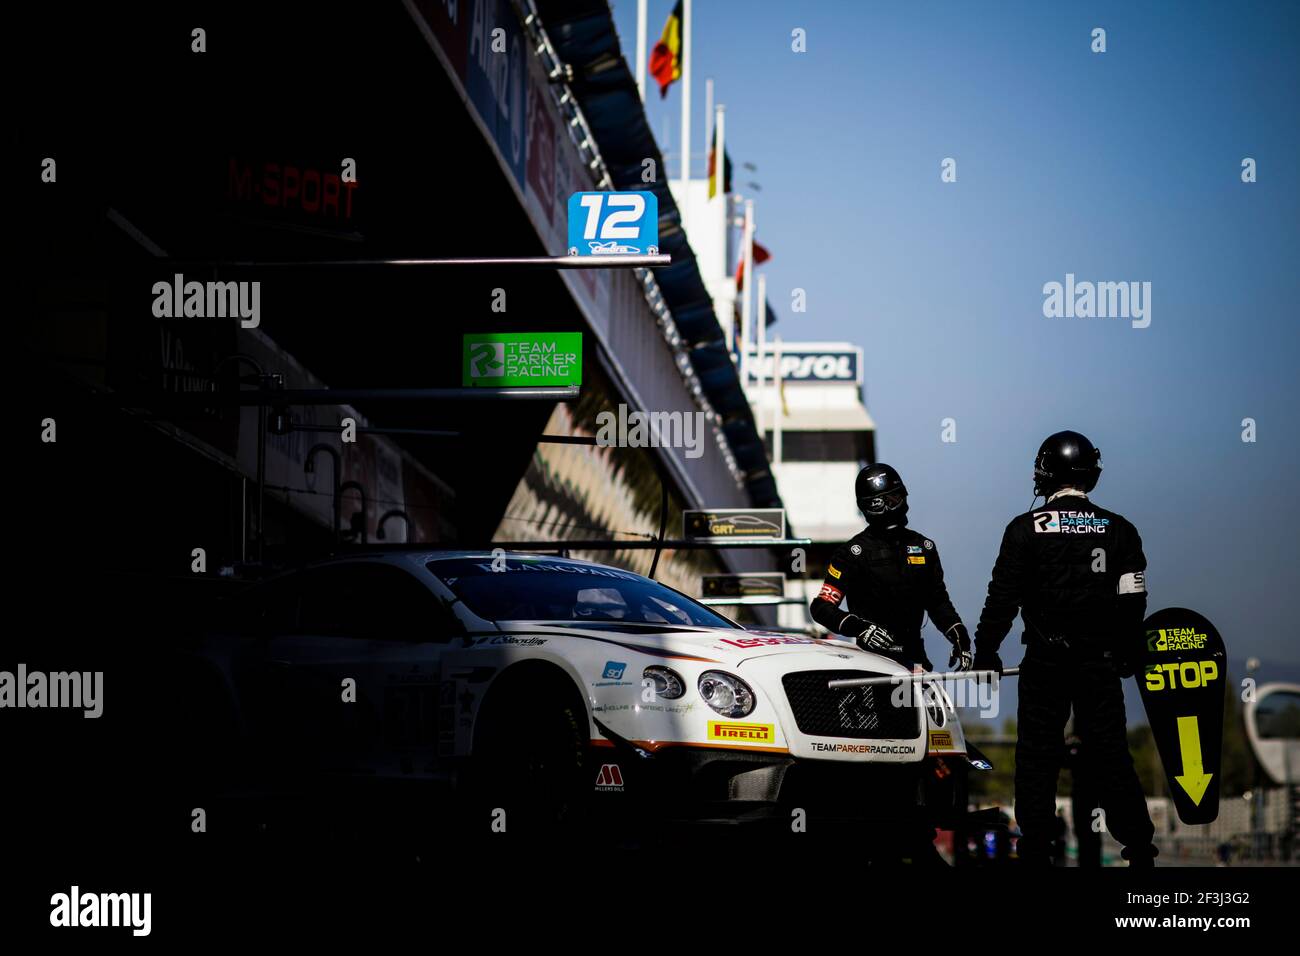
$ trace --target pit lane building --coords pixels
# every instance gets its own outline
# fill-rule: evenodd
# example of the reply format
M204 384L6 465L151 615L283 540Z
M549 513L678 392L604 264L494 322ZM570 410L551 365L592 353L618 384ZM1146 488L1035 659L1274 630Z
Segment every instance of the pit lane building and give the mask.
M173 143L160 163L150 101L158 38L140 33L138 49L115 49L101 85L62 117L20 117L21 148L61 158L61 186L36 194L27 243L36 317L24 326L31 414L59 422L59 439L34 465L45 534L113 542L116 567L156 576L193 577L195 547L205 551L207 574L315 557L342 542L455 544L656 534L660 517L660 481L669 487L668 535L678 534L683 508L781 506L777 479L673 195L662 180L643 181L646 159L664 168L604 0L471 0L454 4L412 1L355 8L347 30L267 9L253 30L234 13L205 26L223 41L203 60L168 62L168 97L181 90L202 116L229 102L265 104L213 136ZM658 196L660 244L673 264L652 270L439 270L363 264L396 257L551 256L564 250L565 203L575 190L650 189ZM459 385L462 335L482 331L583 332L583 391L577 402L488 402L394 396L387 391ZM594 436L596 415L619 408L706 414L706 453L694 459L678 448L609 448L549 442L546 437ZM187 281L260 282L260 321L157 316L150 289L179 275ZM290 108L267 103L267 88L302 89L307 77L278 75L277 45L311 51L328 77L357 45L386 51L387 71L351 73L323 96L296 96ZM666 552L658 577L694 594L702 573L775 567L776 555L758 550ZM348 399L330 403L240 399L240 391L347 389ZM647 571L649 551L583 553L575 554ZM349 268L265 267L265 263L352 260ZM339 428L350 417L360 428L356 443L341 442ZM86 50L88 69L105 53Z

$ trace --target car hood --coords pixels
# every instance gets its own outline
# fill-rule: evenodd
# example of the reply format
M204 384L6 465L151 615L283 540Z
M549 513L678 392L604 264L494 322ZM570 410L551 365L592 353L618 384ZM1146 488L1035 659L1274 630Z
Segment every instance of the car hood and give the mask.
M828 666L847 667L859 666L883 673L907 673L906 669L890 659L861 650L852 642L753 630L666 625L630 625L619 622L545 622L512 621L497 623L504 633L531 634L553 638L565 635L577 640L600 642L656 656L732 665L760 657L797 654L826 657Z

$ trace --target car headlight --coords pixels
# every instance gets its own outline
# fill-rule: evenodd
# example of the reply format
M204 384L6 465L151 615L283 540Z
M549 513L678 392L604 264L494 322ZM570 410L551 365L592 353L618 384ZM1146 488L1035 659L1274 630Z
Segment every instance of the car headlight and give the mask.
M751 688L740 678L721 671L711 670L703 673L698 680L697 687L701 696L713 710L723 716L731 718L742 718L752 712L756 704L756 698Z
M681 698L685 693L685 683L679 674L667 667L659 665L650 665L643 670L643 681L648 680L652 682L655 693L661 699L675 700Z

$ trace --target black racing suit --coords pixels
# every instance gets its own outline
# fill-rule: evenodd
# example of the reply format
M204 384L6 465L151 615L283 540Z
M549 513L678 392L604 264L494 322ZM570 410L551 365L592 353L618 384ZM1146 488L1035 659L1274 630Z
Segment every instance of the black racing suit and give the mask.
M1151 856L1154 831L1126 741L1126 719L1120 673L1140 653L1146 604L1145 576L1146 562L1138 532L1128 520L1089 501L1085 495L1069 493L1052 496L1041 508L1015 517L1006 528L975 638L976 669L985 655L995 655L1019 610L1026 629L1021 639L1026 648L1019 675L1018 737L1015 772L1015 814L1022 832L1018 855L1027 862L1042 862L1049 854L1053 832L1058 771L1064 755L1063 731L1073 707L1076 733L1088 749L1107 828L1126 849L1126 858Z
M947 593L938 551L931 539L905 527L877 531L868 527L836 550L830 562L821 592L810 604L813 620L835 633L856 638L870 623L886 629L902 649L897 659L906 664L922 663L928 671L933 668L925 653L921 633L924 613L945 635L961 621ZM840 609L841 602L847 597L848 612Z

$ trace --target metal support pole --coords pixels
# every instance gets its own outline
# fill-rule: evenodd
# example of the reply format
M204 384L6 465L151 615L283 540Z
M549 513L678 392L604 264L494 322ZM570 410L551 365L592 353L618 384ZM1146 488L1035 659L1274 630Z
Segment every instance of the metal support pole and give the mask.
M647 0L637 0L636 70L636 79L638 91L641 102L645 103L647 31Z
M691 132L691 90L692 68L693 23L692 0L683 0L682 34L681 39L682 63L681 75L682 89L682 125L681 138L682 164L681 168L682 194L680 205L684 227L688 227L687 212L691 205L689 196Z
M649 575L651 579L655 577L665 535L669 500L667 479L663 465L658 456L651 456L661 485L661 510L659 531L656 539L660 547L656 548Z
M152 404L198 405L207 406L226 404L245 406L270 405L321 405L346 404L357 401L487 401L510 400L567 401L579 397L580 386L500 388L352 388L243 390L226 394L209 391L200 392L106 393L106 398L116 401L120 405L147 407Z
M265 530L264 523L266 451L266 403L259 403L257 407L257 432L258 436L257 475L256 525L257 529L257 559L260 564L264 559ZM259 384L259 394L263 393L268 383L264 375Z
M771 461L775 464L781 464L783 459L783 429L784 403L782 393L783 380L782 359L782 338L778 335L775 340L773 374L773 393L774 397L773 408L773 440Z
M990 670L970 671L934 672L924 672L917 674L901 674L881 677L832 680L828 682L828 688L833 689L866 686L894 684L904 681L932 681L954 679L962 679L991 680L999 676L998 672ZM1020 670L1017 666L1003 669L1000 676L1007 677L1018 676Z
M208 260L167 260L168 265L177 267L254 269L260 268L366 267L370 266L529 267L567 269L650 268L671 265L671 255L616 254L584 256L572 255L540 257L497 257L442 259L438 258L366 259L267 261L241 260L218 261Z

